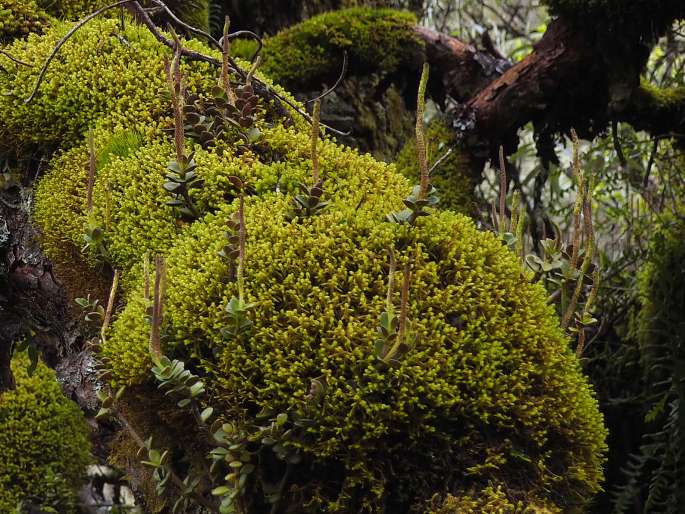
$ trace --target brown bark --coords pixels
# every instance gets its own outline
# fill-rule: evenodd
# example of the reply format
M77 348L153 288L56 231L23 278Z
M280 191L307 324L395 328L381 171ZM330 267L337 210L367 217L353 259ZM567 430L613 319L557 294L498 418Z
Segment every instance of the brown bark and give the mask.
M52 264L40 249L40 238L30 221L31 194L29 187L17 186L5 191L0 191L0 292L0 391L13 388L14 383L9 364L14 344L21 339L28 338L41 354L48 365L56 369L66 392L86 410L92 412L96 407L94 366L92 357L86 349L77 323L73 320L66 290L52 272Z

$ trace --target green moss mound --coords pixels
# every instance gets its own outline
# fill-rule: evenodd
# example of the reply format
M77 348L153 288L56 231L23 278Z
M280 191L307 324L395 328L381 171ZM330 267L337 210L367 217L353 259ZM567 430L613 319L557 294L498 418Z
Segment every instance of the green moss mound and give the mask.
M356 209L342 200L321 216L292 223L283 219L289 203L286 197L249 202L246 212L248 234L247 300L256 304L251 335L226 341L219 330L227 323L222 307L237 293L235 282L226 282L227 267L218 256L231 207L193 226L170 250L167 304L169 344L182 342L198 355L217 355L201 365L215 370L208 379L227 419L255 415L258 411L295 412L316 421L297 445L312 461L301 469L310 512L379 512L424 499L425 494L458 482L464 487L497 477L525 491L555 490L564 509L579 505L600 486L604 431L596 404L541 289L530 285L496 237L478 232L467 218L449 213L435 213L418 228L416 260L410 294L410 314L418 343L393 367L380 369L373 353L379 317L385 305L387 247L401 247L407 235L403 227L381 222L380 213L398 207L400 195L388 194L373 207ZM143 380L147 349L144 303L137 301L124 311L105 350L120 381ZM314 378L326 384L321 403L313 405L307 395Z
M22 37L34 32L40 33L48 24L48 14L39 7L35 0L0 0L0 43L6 42L18 37Z
M318 78L335 78L339 75L344 51L348 53L351 69L392 72L398 68L406 56L417 54L411 50L422 45L412 30L417 18L410 13L387 9L351 8L316 16L293 27L289 28L266 40L262 55L264 62L263 71L285 87L296 89ZM250 44L241 47L246 54L252 53Z
M440 119L436 119L430 122L426 130L427 148L427 153L430 165L440 159L452 148L452 153L441 162L431 173L431 182L437 190L441 201L438 207L468 214L473 212L475 206L474 191L477 184L476 179L469 171L469 161L457 151L457 145L455 133ZM395 162L398 171L415 183L418 183L420 175L416 147L416 141L413 137L401 150Z
M99 124L103 129L136 130L148 135L165 120L164 114L169 110L168 103L160 93L166 90L166 79L163 69L163 56L170 56L170 50L160 45L146 28L137 25L128 20L123 32L117 20L93 20L63 46L57 59L48 71L37 95L31 103L24 103L32 91L40 67L58 40L72 25L67 23L60 23L41 37L32 34L27 40L16 41L5 49L16 58L33 65L29 67L16 65L0 54L0 63L13 72L0 74L0 89L8 94L0 102L1 135L0 153L32 145L69 147L81 140L87 129ZM193 63L184 69L189 90L210 89L212 72L207 64ZM206 49L198 42L188 42L189 47Z
M17 390L0 394L0 512L13 513L19 501L25 501L43 509L66 514L76 513L77 489L82 483L86 465L91 461L89 451L88 428L79 408L64 396L52 370L40 362L32 376L27 375L28 358L16 356L12 365L17 384Z

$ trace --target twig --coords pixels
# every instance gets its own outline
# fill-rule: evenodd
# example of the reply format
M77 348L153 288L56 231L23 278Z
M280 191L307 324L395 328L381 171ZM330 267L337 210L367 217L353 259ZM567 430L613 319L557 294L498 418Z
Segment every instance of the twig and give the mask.
M333 86L326 90L322 93L316 97L305 101L305 104L316 102L323 99L334 91L340 84L343 80L347 72L348 64L348 55L347 51L344 51L343 56L343 63L341 71L336 81Z
M451 154L453 150L454 149L450 148L438 159L437 159L431 167L428 172L429 176L431 175L434 170L442 164Z
M253 54L250 59L251 62L254 62L256 58L260 55L263 48L263 42L261 37L252 31L246 30L240 30L225 36L230 40L238 38L242 36L248 36L257 41L258 47Z
M101 342L104 343L106 338L106 332L110 323L119 280L120 273L118 269L114 270L114 275L108 299L108 301L101 330Z
M13 62L17 64L22 65L28 67L33 67L34 65L25 62L18 59L14 57L6 51L1 49L0 50L0 54L4 55L5 56Z
M152 0L154 4L158 5L160 7L166 12L173 22L190 33L193 33L208 39L206 40L220 50L222 49L222 45L214 38L208 33L202 30L192 26L186 23L182 20L178 18L164 2L160 0Z
M655 160L656 154L658 150L659 140L658 138L654 138L653 143L652 150L650 154L645 174L643 180L643 188L647 188L649 184L649 180L651 173L652 168Z
M626 169L627 164L618 135L618 121L613 121L611 126L612 130L612 139L613 145L617 155L620 165L622 169Z

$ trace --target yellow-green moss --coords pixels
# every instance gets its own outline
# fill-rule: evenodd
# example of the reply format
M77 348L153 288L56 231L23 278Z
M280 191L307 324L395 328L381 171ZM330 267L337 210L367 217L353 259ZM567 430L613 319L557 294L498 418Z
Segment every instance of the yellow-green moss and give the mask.
M114 3L107 0L37 0L38 4L52 15L58 18L68 20L76 20L95 11L99 8Z
M454 131L448 128L442 120L436 119L429 124L426 131L426 136L428 144L427 149L429 164L433 163L443 156L451 148L452 152L431 174L431 181L436 188L440 199L439 207L468 214L474 212L474 190L476 186L476 179L470 172L468 159L459 152ZM418 164L415 139L413 137L404 147L399 154L395 162L398 171L408 178L414 183L418 183L420 174Z
M1 138L0 151L30 144L53 145L59 143L61 148L72 145L81 139L87 128L97 125L110 130L139 130L148 136L169 108L169 104L159 92L167 89L162 57L171 51L159 44L148 30L128 20L123 32L116 20L94 20L62 47L59 55L48 71L35 99L29 105L24 102L32 90L39 68L60 37L70 28L72 24L60 23L41 37L32 34L26 41L20 40L7 47L7 51L15 57L34 66L28 67L12 64L8 58L0 55L0 64L12 69L14 73L0 74L0 88L5 93L0 100ZM188 90L207 89L214 83L214 72L208 64L194 63L183 67ZM187 46L206 50L205 46L197 42L188 42Z
M145 252L166 253L186 224L177 222L172 209L165 204L170 198L162 189L166 167L174 154L172 142L158 139L123 156L112 152L112 139L120 140L122 133L97 135L95 147L101 165L97 171L94 195L94 208L101 227L105 226L112 265L125 271L141 260ZM238 176L250 183L260 196L278 190L284 193L295 191L311 173L310 140L306 133L278 125L263 128L262 147L268 149L267 155L278 154L277 162L262 162L258 155L248 152L238 158L228 146L222 155L196 147L195 156L198 166L197 172L203 183L202 187L192 190L191 195L203 213L211 212L236 195L227 178ZM82 145L69 150L52 161L49 174L37 185L34 217L44 234L43 246L50 255L58 255L67 246L81 248L84 243L88 150ZM327 141L321 143L322 172L329 175L328 191L332 194L346 196L350 202L361 202L365 194L385 185L394 174L368 156L361 156ZM375 202L374 197L362 201Z
M23 356L16 356L12 366L17 384L17 390L0 394L0 512L13 513L19 501L25 500L45 509L52 508L56 512L67 514L76 513L77 489L82 483L86 465L90 462L88 428L78 407L64 396L52 370L40 362L32 377L27 374L28 359Z
M32 32L40 32L47 26L49 18L46 12L39 7L34 0L0 0L0 43L19 37L25 36Z
M397 243L404 229L381 221L381 213L398 208L400 195L387 192L375 205L356 209L340 201L325 214L293 224L283 218L289 202L285 196L249 201L246 212L248 234L247 300L255 302L253 334L239 340L223 340L219 329L226 324L222 307L236 292L235 282L226 282L226 267L218 256L231 207L194 225L170 252L167 309L171 341L184 342L200 353L217 352L216 373L208 379L227 418L267 407L279 412L296 409L317 420L301 447L322 466L343 466L344 482L315 484L325 489L343 487L336 495L314 495L311 513L329 508L338 512L378 511L380 505L397 496L414 500L429 492L425 485L449 481L512 480L523 490L540 492L550 489L563 498L560 508L582 504L599 486L605 434L597 406L542 291L529 283L519 270L514 258L493 235L478 232L467 218L446 212L428 217L419 230L420 253L412 277L410 316L419 343L392 369L378 369L373 353L379 316L385 305L387 247ZM130 335L147 330L140 302L122 315L137 322L113 333L105 351L119 380L145 380L139 363L148 361L146 340L141 336L134 350ZM323 376L327 388L322 405L311 406L306 398L311 379ZM421 464L431 454L431 466Z
M350 61L350 67L360 70L393 72L405 60L416 54L415 50L422 45L412 30L417 19L410 13L386 9L352 8L319 15L287 29L266 40L262 55L264 60L263 71L285 87L295 88L321 77L335 78L339 74L343 53L347 51ZM243 51L249 51L249 47L243 47Z
M425 514L561 514L561 510L555 506L550 506L548 502L541 502L537 500L511 500L501 485L495 487L489 486L480 491L458 496L450 495L437 507L433 507Z

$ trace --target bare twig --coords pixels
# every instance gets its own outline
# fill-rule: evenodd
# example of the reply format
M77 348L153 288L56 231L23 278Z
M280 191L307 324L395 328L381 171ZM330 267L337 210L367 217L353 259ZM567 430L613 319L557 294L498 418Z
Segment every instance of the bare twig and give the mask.
M163 10L164 10L174 23L188 32L193 33L202 37L206 38L208 42L220 50L222 49L222 45L208 33L202 30L192 26L179 19L163 1L159 0L152 0L154 4L159 6Z
M22 65L28 67L33 67L33 65L20 60L14 57L6 51L2 49L0 49L0 54L4 55L5 56L13 62L17 64Z
M322 93L316 97L305 101L306 104L312 103L321 100L333 92L338 87L345 77L347 72L348 64L348 55L347 51L344 51L343 56L343 63L341 71L337 79L333 85Z
M120 274L118 269L114 270L114 275L108 299L108 301L101 330L101 342L104 343L106 338L106 332L108 328L110 323L113 310L114 303L118 286L119 278Z
M441 165L451 154L453 150L454 149L450 148L441 157L435 161L431 167L428 172L429 176L431 175L433 171Z
M251 31L247 30L240 30L225 36L230 40L238 38L244 36L248 36L251 38L256 40L258 44L258 47L253 54L250 59L251 62L254 62L259 55L260 55L263 48L263 42L261 37L255 33Z

